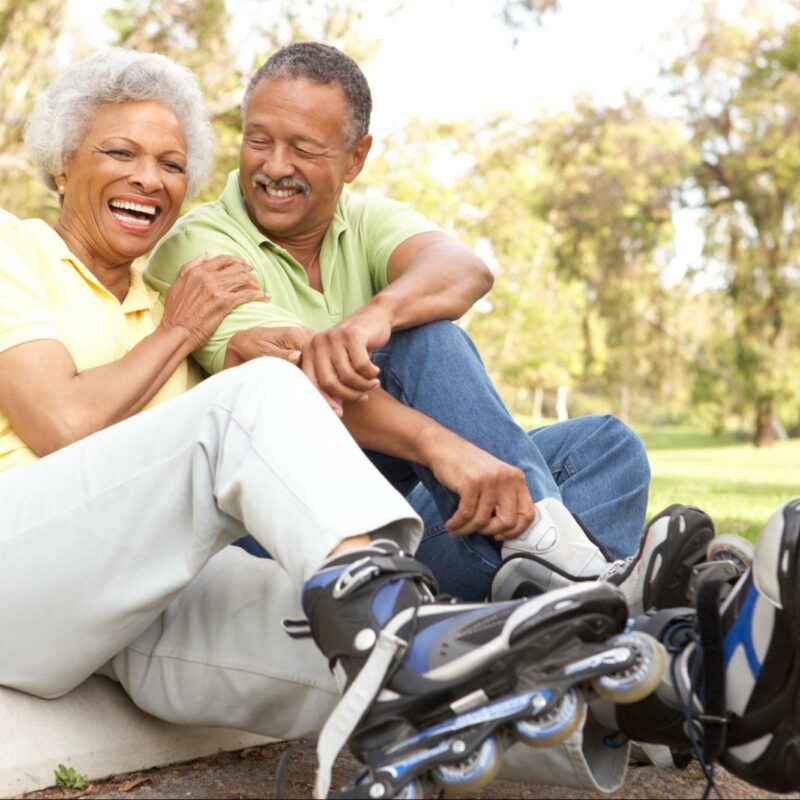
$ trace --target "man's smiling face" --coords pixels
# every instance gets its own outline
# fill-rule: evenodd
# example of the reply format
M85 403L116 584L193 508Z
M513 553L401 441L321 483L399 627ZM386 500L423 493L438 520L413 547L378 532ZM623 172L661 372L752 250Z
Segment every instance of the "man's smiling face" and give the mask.
M240 155L240 185L250 217L260 230L271 238L283 242L326 230L333 216L343 185L353 180L361 172L372 139L368 134L348 150L345 139L351 118L347 97L338 83L320 84L304 78L263 79L256 87L247 106Z

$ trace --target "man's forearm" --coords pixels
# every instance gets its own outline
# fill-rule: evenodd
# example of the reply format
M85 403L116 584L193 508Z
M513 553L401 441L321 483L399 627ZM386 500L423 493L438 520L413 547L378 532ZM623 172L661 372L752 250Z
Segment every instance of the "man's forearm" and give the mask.
M426 466L439 483L459 499L454 513L445 522L446 528L453 536L477 532L510 539L520 534L533 522L535 512L524 472L517 467L505 463L467 441L420 412L405 406L381 389L373 389L366 400L345 403L343 420L351 434L363 448L377 451Z
M458 439L456 435L425 415L404 405L382 389L378 388L369 392L367 401L344 402L342 420L352 436L362 448L380 452L427 466L431 466L431 455L438 441L443 448L449 438Z

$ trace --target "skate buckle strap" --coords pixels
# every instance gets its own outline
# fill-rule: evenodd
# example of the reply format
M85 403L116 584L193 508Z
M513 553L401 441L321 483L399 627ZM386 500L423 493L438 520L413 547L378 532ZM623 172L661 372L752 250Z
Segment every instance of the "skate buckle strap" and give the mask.
M305 618L299 619L284 618L280 621L285 632L293 639L304 639L312 637L310 625L309 621Z
M436 579L428 568L410 556L383 556L371 554L353 562L341 574L335 583L332 592L334 599L341 599L349 595L360 587L381 575L397 575L419 580L435 593L438 589Z
M372 580L382 573L379 566L372 563L372 559L368 556L354 562L345 569L336 581L333 588L332 593L334 599L341 599L347 596L361 586Z
M721 592L724 582L711 580L700 585L697 598L697 624L703 651L703 682L704 704L703 713L696 716L697 721L701 724L703 732L703 754L708 763L713 763L724 749L728 719L725 713L726 687L722 622L719 609Z
M332 769L338 754L347 743L357 725L369 708L380 691L397 655L407 648L408 642L382 629L369 657L350 686L325 723L318 739L317 748L318 767L315 784L315 798L321 799L327 797L329 793Z

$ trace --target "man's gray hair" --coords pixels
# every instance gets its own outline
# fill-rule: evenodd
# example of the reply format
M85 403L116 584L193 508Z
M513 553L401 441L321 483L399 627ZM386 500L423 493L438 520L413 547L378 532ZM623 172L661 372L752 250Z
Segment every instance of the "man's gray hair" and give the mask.
M350 108L350 121L343 135L345 147L350 150L369 130L372 102L370 90L364 74L353 59L334 47L317 42L294 43L276 52L258 69L249 82L242 101L242 114L246 117L248 105L255 89L262 80L284 78L303 78L322 84L338 83L344 92Z
M54 177L63 173L67 164L75 153L98 106L133 101L159 101L171 108L182 126L187 146L187 193L191 196L205 184L214 162L215 136L198 82L191 71L163 55L120 48L108 48L65 68L46 89L37 96L34 108L26 124L25 142L31 159L49 188L56 189Z

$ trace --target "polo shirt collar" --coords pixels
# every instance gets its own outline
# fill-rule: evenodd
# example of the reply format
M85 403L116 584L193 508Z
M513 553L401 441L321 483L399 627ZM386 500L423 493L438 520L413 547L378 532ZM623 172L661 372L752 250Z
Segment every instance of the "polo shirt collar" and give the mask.
M225 189L219 199L229 216L241 227L245 230L251 240L257 245L266 244L274 248L283 249L262 232L252 221L247 211L239 184L239 170L234 170L229 174ZM332 235L336 239L348 226L342 208L342 198L340 197L335 210L333 218L324 238Z
M159 294L145 284L140 270L135 267L130 267L130 284L129 291L121 304L122 312L129 313L148 310L154 307L158 300ZM84 279L102 292L113 297L109 291L85 265L72 253L63 238L52 228L43 222L43 226L52 236L48 249L51 249L54 256L77 270Z

